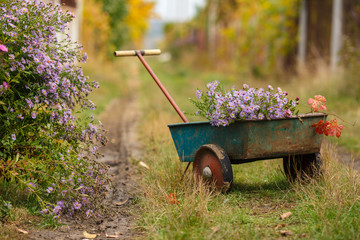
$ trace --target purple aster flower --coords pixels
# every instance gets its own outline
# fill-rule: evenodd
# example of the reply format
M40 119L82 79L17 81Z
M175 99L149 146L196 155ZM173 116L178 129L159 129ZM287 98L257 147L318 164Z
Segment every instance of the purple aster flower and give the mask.
M37 116L36 112L32 112L31 115L31 116L34 120Z
M54 207L56 208L53 209L53 214L56 214L60 212L62 208L58 205Z
M3 84L2 85L5 90L9 89L8 88L8 86L7 82L3 81Z
M61 206L59 207L63 208L65 207L65 202L62 200L57 202L57 206Z
M11 137L14 142L16 139L16 135L15 134L11 134Z
M53 189L52 187L48 187L46 191L49 193L50 193L54 190Z
M40 212L44 214L48 213L50 211L46 208L40 211Z
M4 52L8 52L8 50L6 46L2 44L0 44L0 51Z
M90 217L92 215L93 211L89 209L89 210L86 211L86 217Z
M18 118L23 119L25 118L20 114L18 114Z
M27 183L28 188L27 186L26 191L35 191L32 189L36 189L36 185L34 183L31 182Z
M32 108L34 106L31 100L27 99L24 100L27 102L29 108Z
M199 101L201 98L202 92L199 90L197 90L196 93L196 95Z
M74 209L78 209L76 210L80 209L82 205L77 201L74 203Z

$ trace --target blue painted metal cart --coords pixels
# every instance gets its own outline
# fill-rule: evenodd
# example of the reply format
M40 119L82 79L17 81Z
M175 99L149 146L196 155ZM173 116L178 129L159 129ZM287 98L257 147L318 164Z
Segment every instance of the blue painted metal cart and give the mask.
M189 123L183 113L172 98L145 60L143 56L148 55L158 55L162 52L158 49L140 50L114 51L115 57L130 56L137 56L143 64L181 118L186 123L170 124L169 126L175 146L177 150L180 160L184 162L193 162L193 171L198 179L203 178L208 181L214 182L217 187L228 190L231 186L233 179L233 173L231 164L237 164L267 159L283 158L283 165L286 176L291 180L307 177L313 177L319 174L321 162L319 155L322 140L322 136L315 133L311 125L327 117L327 114L309 114L291 118L271 120L250 120L238 121L226 127L217 127L211 126L209 122L201 122Z
M317 114L309 114L291 118L271 120L248 120L238 121L225 127L221 127L211 126L209 122L200 122L172 124L168 125L180 160L184 162L193 162L193 170L195 174L215 182L218 187L231 187L233 176L231 164L238 164L261 160L279 158L283 158L284 169L287 177L292 180L305 177L305 175L312 177L319 173L320 162L319 155L322 140L322 136L315 133L311 125L326 118L326 114L319 113Z

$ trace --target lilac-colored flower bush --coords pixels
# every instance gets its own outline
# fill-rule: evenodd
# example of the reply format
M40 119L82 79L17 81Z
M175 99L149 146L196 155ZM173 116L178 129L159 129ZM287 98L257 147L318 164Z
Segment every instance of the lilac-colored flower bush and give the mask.
M251 88L245 83L242 90L237 90L233 87L230 91L225 92L217 80L207 84L207 91L203 92L199 90L196 91L197 100L190 99L193 104L198 108L196 114L204 117L208 119L213 126L226 126L232 123L236 120L253 120L274 119L292 117L295 113L297 104L299 99L293 100L288 99L288 93L279 88L275 91L271 85L268 86L267 90L260 88L259 89Z
M46 4L37 0L16 0L0 5L0 162L0 181L9 180L29 194L29 198L35 199L44 213L49 214L57 219L62 215L69 215L78 214L87 217L93 213L98 213L105 195L108 182L106 168L94 161L99 145L106 142L101 124L96 124L90 117L86 119L78 119L74 112L80 112L86 109L94 109L96 105L87 98L93 88L98 88L98 83L89 81L88 77L84 75L79 63L86 63L86 55L81 52L81 46L73 42L64 32L74 16L68 12L63 12L58 5ZM60 42L59 37L62 33L65 37ZM87 195L87 202L82 200Z

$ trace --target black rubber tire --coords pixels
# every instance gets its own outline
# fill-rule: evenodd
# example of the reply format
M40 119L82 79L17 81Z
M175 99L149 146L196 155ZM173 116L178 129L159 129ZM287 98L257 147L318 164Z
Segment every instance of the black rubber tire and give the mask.
M301 180L306 180L314 178L318 178L321 174L321 172L322 162L320 153L312 153L314 154L309 154L299 155L284 157L283 160L283 166L285 174L289 181L294 182L292 181Z
M230 190L232 185L233 179L233 172L230 160L228 156L224 150L219 146L215 144L207 144L201 146L196 153L194 158L193 167L193 172L197 180L201 178L207 182L213 182L218 190L226 192ZM211 171L211 177L204 177L203 172L205 167L209 167Z

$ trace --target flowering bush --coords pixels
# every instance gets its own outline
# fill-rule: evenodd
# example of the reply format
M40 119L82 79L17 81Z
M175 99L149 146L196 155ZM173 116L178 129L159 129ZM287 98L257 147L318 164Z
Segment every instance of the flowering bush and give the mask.
M58 5L46 4L37 0L15 0L0 5L0 162L0 181L10 181L26 191L30 198L34 198L42 208L42 212L58 218L63 214L71 215L77 213L89 217L97 213L105 193L108 181L106 177L107 169L93 160L92 156L96 156L99 144L106 141L100 124L96 124L92 118L78 119L74 113L88 108L93 110L96 106L87 98L92 89L98 87L97 82L89 82L88 78L83 73L77 62L86 62L86 55L81 53L81 46L72 42L70 37L63 33L74 16L68 12L63 12ZM64 36L63 40L58 40L59 33Z
M254 120L273 119L290 117L297 114L296 109L299 99L293 100L288 99L288 93L279 88L275 91L271 85L269 85L267 91L260 87L259 89L251 88L245 83L242 90L237 90L233 87L231 91L225 92L217 80L207 84L207 92L204 93L198 89L196 93L198 100L194 100L190 99L195 106L199 109L196 114L204 117L208 119L213 126L226 126L236 120Z

